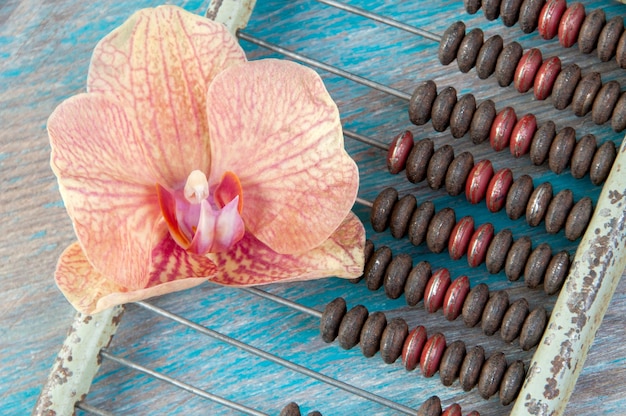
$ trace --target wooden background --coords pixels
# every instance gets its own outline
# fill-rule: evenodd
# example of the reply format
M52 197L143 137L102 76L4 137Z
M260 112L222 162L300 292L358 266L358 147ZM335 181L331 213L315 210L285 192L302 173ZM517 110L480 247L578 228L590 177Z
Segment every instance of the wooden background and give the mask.
M57 257L75 238L49 165L49 146L45 128L47 116L63 99L84 90L89 57L97 41L137 9L159 4L153 1L103 2L4 0L0 3L0 278L3 295L0 304L0 414L21 415L31 412L74 314L51 280ZM436 59L436 43L305 0L283 1L259 1L247 32L410 93L418 82L431 78L441 87L453 84L460 95L471 92L481 101L492 97L498 109L512 104L518 113L535 112L541 124L551 118L561 128L568 125L576 128L579 137L592 131L601 140L623 140L606 126L596 127L589 118L576 119L568 109L560 112L510 88L500 89L493 78L480 82L473 71L460 75L455 63L443 68ZM238 290L207 284L195 289L153 300L157 304L204 325L298 363L415 408L433 394L438 394L446 406L456 400L466 411L477 409L484 415L506 414L511 407L501 407L496 397L484 402L475 390L467 394L457 384L445 389L436 376L427 380L417 372L407 373L399 362L386 366L378 355L370 359L363 358L358 347L349 351L320 341L316 319ZM288 401L296 400L305 412L316 409L327 415L366 413L383 415L395 413L183 328L130 304L110 351L270 414L277 414ZM490 157L496 167L511 166L516 177L528 171L537 182L553 181L556 190L572 187L576 200L587 194L597 199L599 188L591 186L586 178L575 182L567 172L557 177L545 167L530 167L527 156L514 161L506 152L495 155L488 146L473 146L467 138L453 140L448 132L435 133L429 125L418 127L409 125L404 101L322 72L332 96L338 103L346 128L388 143L400 130L411 129L418 138L433 137L437 146L453 143L456 153L470 149L477 160ZM623 414L626 407L626 279L622 279L592 348L567 411L570 415ZM488 354L503 349L509 358L529 360L532 352L524 353L494 337L485 337L479 328L467 329L461 321L445 322L440 313L428 315L421 306L409 309L402 298L388 301L382 291L369 292L363 283L356 285L333 278L320 281L271 285L265 289L320 310L336 296L345 296L349 307L362 303L371 311L388 311L388 317L403 316L411 326L424 324L430 332L443 331L449 341L462 338L469 346L483 344ZM581 57L575 48L564 52L555 41L541 41L537 34L523 35L518 27L504 28L501 21L487 22L481 13L468 17L460 1L355 1L350 3L399 18L440 35L454 20L463 19L469 28L482 27L487 36L498 33L508 42L516 38L526 49L539 44L545 56L560 55L565 63L578 62L584 72L602 70L603 80L618 79L624 86L626 78L613 62L602 64L594 57ZM87 401L117 414L237 414L222 406L213 404L105 361ZM414 192L420 201L431 198L438 207L453 206L458 217L471 213L479 224L490 220L499 229L512 226L515 236L531 234L534 246L546 240L559 249L576 250L561 234L546 237L541 226L531 230L522 220L511 222L504 213L489 214L482 204L471 206L461 198L448 198L444 191L432 192L423 184L409 185L402 174L394 177L385 172L384 152L346 138L346 146L357 161L362 177L361 197L373 199L386 184L396 184L402 193ZM523 282L511 283L502 275L489 276L483 266L468 270L464 259L452 263L446 253L434 255L384 234L375 235L367 228L376 245L388 244L395 252L410 252L416 261L427 258L435 267L449 267L454 277L466 273L474 284L487 281L492 289L508 289L511 298L529 297L532 307L545 303L549 309L554 300L524 287ZM604 7L608 17L626 13L626 6L607 1L584 1L588 10ZM174 1L191 12L203 14L208 1ZM276 56L242 41L251 58ZM367 222L368 209L356 206L355 211Z

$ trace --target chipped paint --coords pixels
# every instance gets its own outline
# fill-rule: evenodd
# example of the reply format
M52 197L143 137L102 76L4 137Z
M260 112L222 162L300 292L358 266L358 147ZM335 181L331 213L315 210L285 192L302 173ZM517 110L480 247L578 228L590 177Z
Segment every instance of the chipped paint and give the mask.
M223 23L234 36L238 30L245 28L255 6L256 0L213 0L210 5L205 15L207 18Z

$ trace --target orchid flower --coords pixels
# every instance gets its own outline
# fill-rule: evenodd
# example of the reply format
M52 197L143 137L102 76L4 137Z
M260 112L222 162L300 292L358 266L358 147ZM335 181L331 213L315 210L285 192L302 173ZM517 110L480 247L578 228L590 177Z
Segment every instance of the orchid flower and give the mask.
M170 5L139 11L97 44L88 73L87 92L69 98L57 107L47 122L52 151L51 165L78 239L61 254L55 274L57 285L72 305L81 312L92 314L112 306L196 286L208 280L227 285L254 285L278 281L311 279L332 276L351 278L363 273L364 228L351 210L358 187L358 169L344 148L338 110L316 72L292 62L275 59L248 61L234 37L220 24Z

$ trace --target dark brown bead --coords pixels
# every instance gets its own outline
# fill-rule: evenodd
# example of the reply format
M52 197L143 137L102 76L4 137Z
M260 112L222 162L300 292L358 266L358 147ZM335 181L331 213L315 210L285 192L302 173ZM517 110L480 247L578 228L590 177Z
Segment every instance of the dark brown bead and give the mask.
M571 190L566 189L557 193L552 200L549 205L544 219L545 223L546 231L551 234L556 234L564 227L567 217L573 205L573 194Z
M462 73L468 73L475 65L478 54L483 43L484 36L483 31L479 28L475 28L465 35L461 43L457 52L457 62L459 69Z
M373 291L377 290L382 286L386 270L392 258L392 252L390 248L386 246L380 246L374 253L365 266L364 273L364 278L368 289Z
M492 75L495 71L498 56L499 56L503 48L503 38L499 35L494 35L486 40L480 49L476 61L476 70L477 74L480 79L486 79Z
M280 412L280 416L301 416L300 408L299 408L298 404L294 402L291 402L285 406Z
M460 195L464 190L466 181L469 174L474 165L473 155L469 151L464 151L455 157L453 161L450 164L447 170L445 180L445 186L449 195L454 196Z
M439 46L438 55L439 60L442 65L448 65L456 58L458 49L465 35L466 25L461 21L457 21L447 28L442 36Z
M411 97L409 104L409 118L412 123L418 125L425 125L430 119L433 103L437 95L437 87L434 81L428 79L427 81L420 83L415 89Z
M554 122L550 120L540 127L538 128L533 137L530 149L530 159L534 165L542 165L548 157L549 151L556 134L556 126Z
M571 174L574 178L579 179L585 176L588 172L595 154L597 146L596 137L592 134L587 134L580 139L576 145L573 152L570 164L571 166Z
M607 122L611 118L613 111L621 93L621 85L616 81L612 80L602 86L594 100L592 108L592 119L594 123L601 125Z
M584 197L579 200L572 208L566 221L565 228L565 237L571 241L574 241L580 237L584 232L591 218L593 207L591 199L588 197Z
M384 279L384 288L387 296L392 299L398 299L403 292L406 281L409 273L412 268L412 263L413 261L411 256L405 253L401 253L393 258L387 267Z
M495 274L501 271L505 264L507 254L513 242L512 233L510 229L504 229L495 234L495 235L489 246L486 256L485 261L487 269L490 273Z
M604 62L609 61L614 56L619 39L622 34L624 27L623 16L615 16L606 23L599 36L597 44L597 54L599 59Z
M474 327L481 319L485 306L489 299L489 290L487 284L481 283L472 288L466 298L463 307L462 314L464 323L468 327Z
M450 234L456 222L454 210L450 208L445 208L434 215L428 227L426 238L426 242L429 249L434 253L441 253L446 248Z
M626 92L621 94L621 95L616 104L611 117L611 128L616 132L620 132L626 129Z
M382 334L387 324L386 315L382 312L377 311L369 315L362 328L360 336L360 345L363 355L368 358L374 356L379 351Z
M479 104L474 114L470 127L470 137L473 143L478 144L483 142L489 138L492 123L496 115L495 103L491 100L487 100Z
M500 6L500 13L503 24L508 27L512 27L518 20L520 12L522 0L502 0Z
M548 320L547 314L544 308L540 306L531 312L526 319L522 328L519 339L520 347L526 352L538 344L544 332Z
M502 320L502 324L500 329L501 337L504 341L510 343L519 336L525 319L529 312L529 306L528 301L524 298L520 298L511 304L504 315Z
M374 252L374 246L373 242L369 239L366 239L364 247L364 264L367 264ZM356 278L350 279L348 281L354 284L359 283L364 277L363 273L362 275Z
M621 69L625 69L626 67L626 35L624 35L625 32L623 32L619 40L616 51L616 60Z
M574 129L570 127L564 127L555 137L551 145L548 158L548 163L549 167L554 173L559 174L568 166L573 152L576 145L576 133Z
M523 361L517 360L509 365L501 381L500 386L499 398L502 405L506 406L512 403L516 399L525 379L525 369Z
M475 14L481 7L481 0L463 0L464 5L465 9L468 14Z
M312 411L307 414L307 416L322 416L321 412L317 411Z
M432 274L432 271L430 263L426 261L422 261L415 266L413 268L408 275L404 290L406 302L410 306L416 306L423 298L425 289Z
M431 112L431 121L434 129L439 132L445 131L449 125L451 114L454 107L457 101L457 94L454 87L448 86L443 89L437 96L434 101Z
M613 165L617 153L615 145L613 141L608 140L598 148L592 160L589 173L591 181L594 185L601 185L607 178Z
M408 334L408 324L401 318L392 318L389 322L383 332L380 345L380 349L381 357L385 363L390 364L396 361L398 357L400 357L405 340Z
M555 108L562 110L566 108L572 101L573 96L577 86L581 78L581 70L579 66L573 63L563 68L559 75L558 75L553 87L552 94L553 104Z
M544 280L544 290L546 294L551 295L558 293L562 286L569 270L570 260L569 255L567 251L562 251L553 256L546 270Z
M519 22L521 30L525 33L530 33L534 32L537 27L540 13L543 6L546 0L524 0L521 6L519 18Z
M408 180L413 183L418 183L422 181L426 178L426 173L429 162L434 152L434 144L432 140L428 138L416 141L408 157L406 165L406 175Z
M429 162L426 175L427 182L430 188L434 190L441 188L444 184L447 170L454 157L454 150L452 146L448 144L445 144L435 151Z
M498 18L500 14L500 6L501 0L482 0L482 7L484 15L487 20L492 21Z
M580 52L587 54L591 53L596 47L600 33L606 22L605 13L603 9L599 8L594 10L586 16L580 29L578 37L578 45Z
M460 138L464 136L469 130L474 113L476 109L476 100L472 94L466 94L459 99L455 105L451 114L450 121L450 129L453 137Z
M484 333L489 336L495 334L500 327L502 322L502 319L509 306L509 298L507 292L503 291L492 292L492 295L486 304L482 314L481 325Z
M549 204L552 198L552 186L549 182L545 182L535 188L529 199L526 209L526 219L528 224L532 227L538 226L543 219L547 210Z
M412 194L408 194L398 200L398 202L394 205L391 215L389 227L392 236L399 239L405 236L408 227L408 224L417 204L416 198Z
M398 193L396 189L391 187L387 187L375 198L370 214L370 219L372 227L376 232L380 232L384 231L388 228L391 214L394 206L398 199Z
M459 375L459 382L464 391L471 391L478 382L485 359L485 355L483 347L479 346L476 346L468 351L463 361Z
M502 379L507 368L507 362L504 353L500 352L496 352L489 357L485 362L482 368L478 383L478 389L479 393L485 400L492 396L499 390Z
M458 376L462 364L466 353L466 347L464 341L458 340L449 344L444 352L440 363L439 370L441 382L445 386L451 386Z
M327 304L320 320L320 332L322 339L327 343L332 343L338 334L340 324L347 311L346 303L343 298L339 297Z
M426 201L421 204L418 207L414 212L409 223L408 236L411 243L416 246L421 244L426 238L430 222L434 215L435 209L434 204L430 201Z
M505 266L505 274L510 281L516 281L521 276L531 251L532 245L530 238L526 236L523 236L516 240L513 244L507 255Z
M432 396L423 403L418 410L417 416L441 416L442 410L440 399L436 396Z
M575 115L581 117L586 115L592 108L595 98L602 86L602 82L600 74L597 72L590 72L581 78L574 92L572 100L572 109Z
M526 286L532 289L537 288L543 281L545 273L552 256L552 251L550 246L546 243L542 243L535 248L531 253L526 264L524 271L524 277Z
M521 217L526 212L526 208L534 187L532 179L529 175L522 175L514 181L509 190L506 201L505 209L507 214L510 219L515 220Z
M368 310L362 305L356 305L346 313L340 324L337 340L340 346L344 349L349 350L358 344L362 328L368 316Z
M523 47L518 43L514 41L505 46L497 59L495 72L498 83L501 87L508 87L513 81L517 66L523 54Z

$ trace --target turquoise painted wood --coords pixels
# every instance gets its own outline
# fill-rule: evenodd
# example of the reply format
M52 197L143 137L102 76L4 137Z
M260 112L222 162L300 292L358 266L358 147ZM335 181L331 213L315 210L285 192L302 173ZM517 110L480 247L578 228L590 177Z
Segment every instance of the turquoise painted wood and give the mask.
M62 3L10 0L0 4L0 184L0 277L4 295L0 307L1 414L18 415L30 413L74 314L54 285L51 277L58 254L75 238L48 165L49 148L45 131L46 117L64 98L83 91L90 54L97 41L139 8L158 4L148 0L102 4L69 1ZM559 128L572 125L579 134L595 133L599 141L612 140L619 145L624 135L612 132L608 126L595 126L588 117L577 119L568 109L560 112L526 94L498 87L494 79L479 80L474 71L460 75L455 63L443 68L436 59L436 43L308 0L288 1L259 1L246 32L409 93L421 81L432 78L439 87L453 85L460 95L472 92L480 102L491 97L499 109L511 104L519 115L533 111L541 124L552 118ZM379 357L363 358L358 347L349 351L320 340L317 319L236 289L207 284L199 288L153 300L155 304L208 327L292 361L416 409L433 393L440 396L445 405L458 401L466 412L475 409L486 415L506 414L511 408L501 406L495 397L485 402L475 390L465 394L456 382L451 388L442 387L437 375L427 380L417 371L408 374L399 362L386 366ZM394 412L197 333L130 304L109 351L269 414L278 414L286 402L297 401L305 413L317 409L325 415L372 414L385 416ZM550 180L556 191L572 188L576 200L587 195L597 199L600 188L591 186L588 179L574 180L567 172L557 176L543 166L531 167L526 157L515 160L506 151L496 154L486 145L473 146L468 138L453 139L448 132L436 133L429 124L419 127L409 124L405 101L320 71L333 98L337 101L346 128L385 142L404 129L411 129L417 138L432 137L437 147L450 142L457 153L469 149L477 160L491 158L496 168L511 167L515 177L528 172L536 184ZM467 329L461 321L448 322L438 313L429 316L420 305L410 309L403 299L387 300L382 290L370 293L362 282L356 285L333 278L311 282L269 285L266 290L319 310L338 295L346 298L349 307L359 304L406 319L410 326L425 325L430 333L442 331L449 342L462 338L468 346L483 345L488 354L503 350L509 359L529 361L533 351L521 353L516 343L506 344L497 337L485 337L479 327ZM568 408L568 414L622 414L626 402L626 333L622 318L626 309L626 281L622 279ZM564 63L577 62L585 72L602 71L604 81L615 79L625 84L626 76L613 62L601 63L593 57L581 57L574 48L563 52L556 41L541 41L536 34L523 35L517 27L505 28L500 20L487 22L481 12L468 17L461 1L352 1L348 2L441 34L454 20L463 19L468 28L481 27L487 36L498 33L508 42L518 40L526 49L538 45L545 56L560 55ZM105 360L86 401L117 414L214 414L238 414ZM562 232L548 237L542 226L531 228L522 220L510 221L504 213L490 214L481 203L473 207L461 197L451 198L442 190L433 192L424 184L409 184L402 173L394 177L385 171L385 153L346 137L346 146L357 162L362 176L361 197L372 200L384 186L395 185L402 194L413 192L420 202L431 198L437 207L452 206L459 217L472 214L478 223L492 221L497 229L512 228L515 237L530 234L534 245L548 241L555 250L575 251L575 244L565 240ZM386 233L374 234L368 226L368 233L377 246L388 244L395 253L410 252L415 262L426 259L435 267L448 267L454 277L467 273L473 285L486 281L492 290L507 289L511 298L528 297L532 308L543 303L549 310L554 300L539 290L529 291L521 281L510 283L502 273L490 276L483 266L468 269L465 258L452 262L446 253L431 255L424 246L415 247ZM626 14L626 6L606 1L584 1L587 10L603 7L608 17ZM197 14L206 11L208 1L177 1L179 5ZM242 41L251 59L279 56ZM370 212L363 206L354 209L366 223Z

